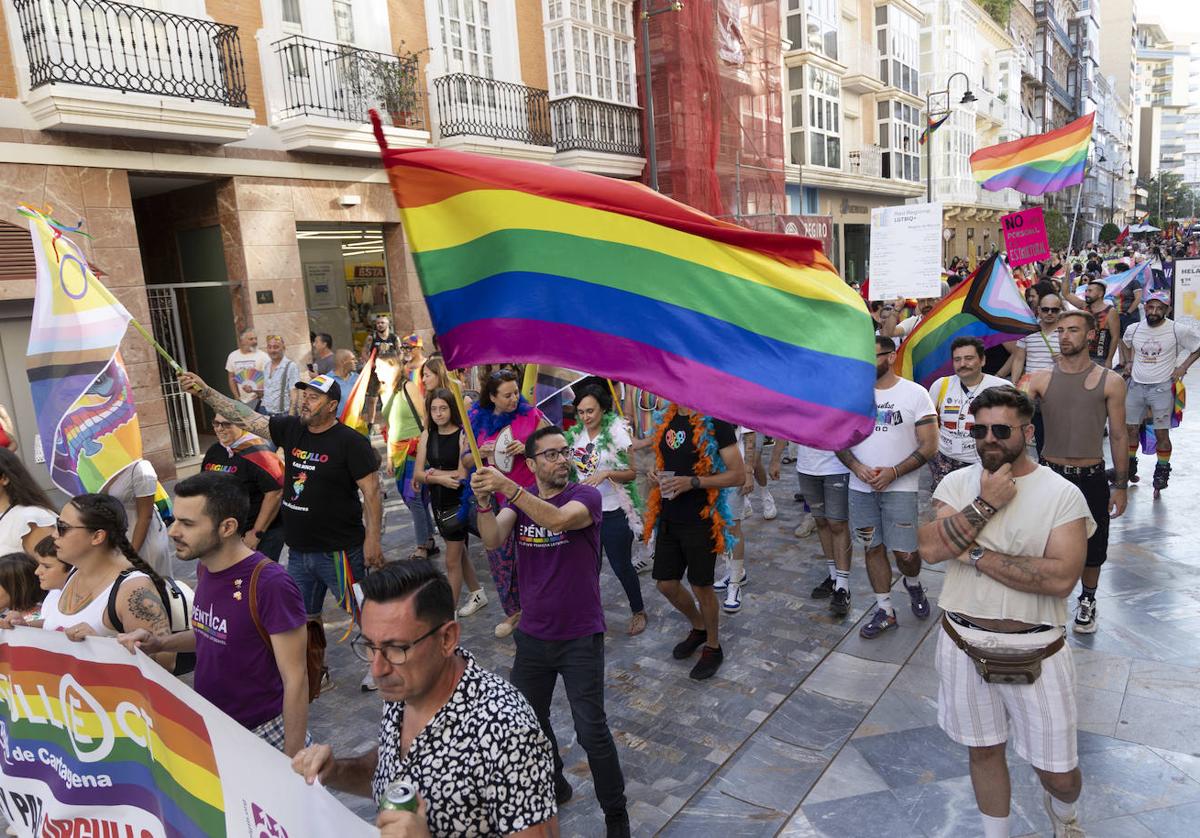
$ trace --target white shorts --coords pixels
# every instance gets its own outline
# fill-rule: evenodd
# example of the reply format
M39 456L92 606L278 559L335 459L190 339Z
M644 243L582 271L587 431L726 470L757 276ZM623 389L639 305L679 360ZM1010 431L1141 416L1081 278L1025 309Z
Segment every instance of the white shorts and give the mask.
M1072 655L1068 644L1043 661L1040 678L1032 685L989 684L980 677L973 662L941 629L938 641L936 664L939 675L938 724L952 740L968 747L985 747L1007 742L1011 738L1017 754L1037 768L1054 773L1066 773L1078 766L1076 679ZM1033 634L1007 635L971 629L955 625L955 630L972 646L1013 649L1044 647L1055 640L1061 629Z

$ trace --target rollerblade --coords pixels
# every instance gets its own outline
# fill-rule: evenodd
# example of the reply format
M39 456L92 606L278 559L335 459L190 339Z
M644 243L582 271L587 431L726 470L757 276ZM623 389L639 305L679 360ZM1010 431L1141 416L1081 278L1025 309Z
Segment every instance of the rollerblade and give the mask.
M1138 457L1132 455L1129 459L1129 463L1128 478L1130 483L1137 483L1140 479L1137 474Z
M1156 466L1152 482L1155 499L1159 498L1163 489L1167 488L1171 469L1170 463L1160 463Z

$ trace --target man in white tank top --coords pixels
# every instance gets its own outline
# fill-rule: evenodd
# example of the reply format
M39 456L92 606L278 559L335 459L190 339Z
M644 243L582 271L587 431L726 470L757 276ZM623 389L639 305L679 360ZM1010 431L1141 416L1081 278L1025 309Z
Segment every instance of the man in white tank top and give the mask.
M1065 642L1066 602L1083 570L1088 538L1096 528L1082 493L1066 479L1030 459L1025 450L1032 437L1033 404L1026 395L1009 386L986 389L973 401L973 432L981 464L949 473L932 496L937 519L919 528L919 549L924 562L948 562L940 604L945 611L935 659L939 676L938 721L949 737L970 750L971 776L986 838L1008 838L1011 797L1005 746L1011 734L1015 752L1034 766L1044 787L1044 802L1057 836L1082 835L1075 806L1082 784L1077 751L1077 710L1073 661Z

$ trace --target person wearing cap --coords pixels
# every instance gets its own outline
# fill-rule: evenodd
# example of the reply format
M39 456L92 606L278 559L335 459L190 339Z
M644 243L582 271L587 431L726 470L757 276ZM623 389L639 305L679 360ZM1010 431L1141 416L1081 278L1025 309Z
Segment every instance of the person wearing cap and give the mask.
M376 470L380 462L368 438L337 421L336 412L342 388L331 376L323 375L295 383L297 415L262 416L240 402L216 391L192 372L179 373L180 385L241 428L271 440L284 452L285 468L282 505L285 542L289 550L288 571L295 580L303 597L311 631L323 639L322 611L326 592L331 591L348 610L354 582L365 577L365 566L382 567L382 504ZM374 685L364 680L364 688L373 689Z
M1154 430L1157 461L1153 479L1153 486L1156 494L1167 487L1171 469L1170 461L1172 446L1169 433L1175 403L1174 382L1181 381L1200 354L1200 337L1192 328L1169 319L1170 297L1164 291L1153 291L1145 297L1145 321L1132 323L1124 331L1120 347L1123 362L1122 373L1129 382L1126 399L1126 421L1128 426L1129 480L1136 481L1140 425L1149 412ZM1181 363L1179 355L1189 352Z

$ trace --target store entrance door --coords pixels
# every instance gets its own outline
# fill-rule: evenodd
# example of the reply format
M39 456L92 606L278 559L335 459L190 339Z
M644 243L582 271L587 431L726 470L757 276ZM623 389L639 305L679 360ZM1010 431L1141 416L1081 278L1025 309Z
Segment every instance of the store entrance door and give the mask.
M845 272L844 279L848 282L862 284L869 276L869 266L870 226L862 224L846 224L844 228L845 244Z

